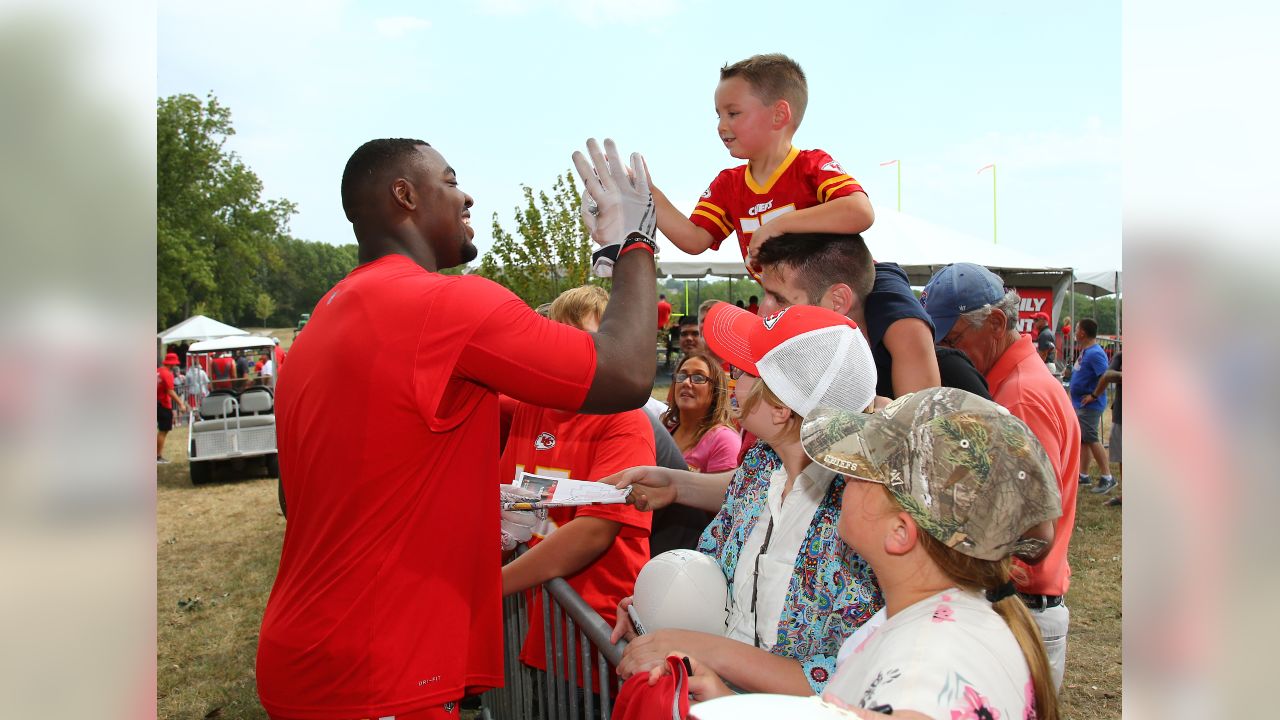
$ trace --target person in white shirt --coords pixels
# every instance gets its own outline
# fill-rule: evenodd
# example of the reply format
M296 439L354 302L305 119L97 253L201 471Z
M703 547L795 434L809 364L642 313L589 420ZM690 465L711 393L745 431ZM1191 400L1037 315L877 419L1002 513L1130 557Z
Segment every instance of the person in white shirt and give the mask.
M730 482L716 491L700 474L656 468L637 468L612 476L616 485L635 484L631 500L643 510L664 507L674 501L717 512L696 548L719 563L729 586L727 627L722 635L666 628L636 638L626 612L620 612L613 636L631 640L617 669L622 677L666 666L665 657L674 650L690 653L738 686L751 691L805 695L820 692L832 676L840 643L883 604L869 566L850 551L836 533L845 479L808 459L800 443L800 422L819 405L857 411L872 403L876 381L874 362L864 336L846 316L816 306L793 306L765 319L726 303L717 303L709 312L703 328L710 348L732 367L743 427L762 440L749 450Z

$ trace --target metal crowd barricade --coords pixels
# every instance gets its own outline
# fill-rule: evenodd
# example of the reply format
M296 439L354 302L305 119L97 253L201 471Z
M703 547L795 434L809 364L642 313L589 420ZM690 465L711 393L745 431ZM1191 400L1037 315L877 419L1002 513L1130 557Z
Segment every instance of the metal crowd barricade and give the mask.
M612 627L562 579L556 578L531 591L541 593L543 613L540 618L529 618L528 592L517 593L504 599L504 686L481 695L481 716L487 720L569 720L610 718L612 695L617 693L618 681L614 670L627 643L609 643ZM532 621L542 624L546 650L546 672L526 665L518 659ZM577 682L579 657L583 659L581 693ZM593 678L598 678L599 690L592 692ZM528 549L521 546L517 552L522 554Z

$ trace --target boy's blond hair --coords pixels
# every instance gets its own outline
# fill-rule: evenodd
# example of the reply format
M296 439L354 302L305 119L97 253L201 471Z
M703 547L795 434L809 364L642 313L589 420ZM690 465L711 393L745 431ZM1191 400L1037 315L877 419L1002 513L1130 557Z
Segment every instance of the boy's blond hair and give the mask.
M601 318L609 300L609 293L599 286L585 285L564 291L550 304L548 317L552 320L582 329L585 320L592 316Z
M755 95L766 105L771 105L779 100L786 100L790 106L792 115L792 130L798 129L807 106L807 82L804 72L795 61L780 53L770 53L753 56L723 67L720 72L721 81L734 77L742 77L751 87Z

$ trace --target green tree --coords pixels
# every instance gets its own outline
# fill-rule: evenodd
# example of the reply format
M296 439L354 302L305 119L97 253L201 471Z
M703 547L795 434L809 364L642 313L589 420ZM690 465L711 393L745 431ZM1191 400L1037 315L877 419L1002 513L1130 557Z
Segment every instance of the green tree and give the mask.
M297 210L289 200L262 200L262 182L236 155L224 148L227 138L234 134L230 111L210 95L203 101L187 93L157 100L157 318L161 328L188 316L198 304L225 321L235 323L253 311L257 296L268 275L279 270L281 263L277 241L287 235L289 217Z
M275 311L276 307L276 303L272 297L265 292L260 292L255 302L255 310L262 323L262 327L266 327L266 321Z
M550 196L545 192L539 192L536 197L530 187L522 186L525 202L523 207L514 208L515 234L506 231L499 222L497 214L493 216L493 247L482 259L477 273L505 286L532 306L551 301L563 290L588 283L608 284L591 276L591 241L578 212L580 196L571 174L557 176Z

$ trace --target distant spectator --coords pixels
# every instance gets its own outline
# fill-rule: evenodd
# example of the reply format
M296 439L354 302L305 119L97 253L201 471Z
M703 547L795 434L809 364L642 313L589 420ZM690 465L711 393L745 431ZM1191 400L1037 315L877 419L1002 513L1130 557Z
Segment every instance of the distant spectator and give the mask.
M684 315L678 320L679 335L679 347L682 357L687 357L702 352L705 347L702 340L697 317L693 315Z
M212 387L216 390L227 390L232 389L235 380L238 376L235 362L230 353L225 352L212 361L211 371Z
M173 369L178 366L178 355L172 352L166 354L162 366L157 369L157 424L158 428L156 464L167 464L169 461L163 457L163 448L168 432L172 429L174 417L173 406L175 401L181 411L185 412L187 408L185 401L176 393L174 380Z
M1045 312L1037 312L1033 318L1033 333L1038 354L1046 364L1054 363L1056 345L1054 334L1050 327L1050 318Z
M200 363L196 361L187 370L187 395L189 407L198 408L201 401L209 393L209 377Z
M745 309L745 303L740 299L739 299L734 302L734 306Z
M1108 445L1108 459L1110 464L1114 465L1122 463L1122 443L1121 420L1122 394L1122 351L1117 350L1112 358L1108 368L1103 374L1092 394L1095 398L1104 395L1108 384L1115 384L1115 394L1112 404L1112 425ZM1108 485L1100 481L1091 491L1096 494L1103 494L1110 491L1116 482L1114 478ZM1118 497L1105 504L1118 506L1122 503Z
M661 331L667 328L670 322L670 318L672 311L672 307L665 294L660 294L657 306L657 330Z
M281 346L279 338L273 337L272 339L274 344L273 357L274 363L273 367L277 369L282 367L284 363L286 354L285 350Z
M1097 462L1100 472L1099 484L1091 490L1096 493L1105 493L1114 488L1116 483L1110 472L1108 459L1100 438L1102 414L1107 407L1107 390L1100 382L1109 365L1109 360L1097 341L1097 322L1091 318L1082 318L1076 327L1075 338L1080 350L1070 381L1070 393L1081 427L1080 473L1079 482L1083 485L1091 484L1090 468L1093 461ZM1097 395L1099 387L1104 388Z
M1062 324L1057 337L1058 356L1062 359L1062 366L1070 366L1074 360L1073 353L1067 352L1072 338L1072 318L1069 316L1064 316L1062 320ZM1078 351L1078 347L1073 349Z
M749 312L759 315L759 308L758 297L754 295L751 295L745 308Z

